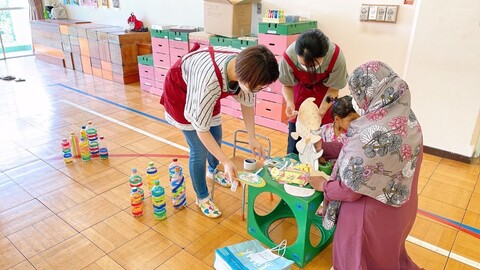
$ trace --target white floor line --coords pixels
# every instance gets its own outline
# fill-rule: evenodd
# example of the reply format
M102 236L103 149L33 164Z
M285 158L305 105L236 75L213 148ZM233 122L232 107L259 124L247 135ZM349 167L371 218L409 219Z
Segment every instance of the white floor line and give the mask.
M437 253L447 257L458 261L464 264L468 265L477 269L480 269L480 263L464 257L457 254L441 248L426 242L418 239L411 236L408 236L406 240L417 245Z
M189 152L189 148L183 146L165 139L156 135L150 133L122 122L113 118L97 112L87 108L65 100L60 100L60 102L66 103L100 117L132 130L145 135L156 140L163 142L186 152ZM464 257L431 244L413 237L409 235L406 240L410 242L442 255L453 259L470 266L475 268L480 269L480 263Z
M65 100L60 100L60 102L63 102L71 105L85 111L98 116L105 119L122 126L142 134L151 138L165 143L186 152L189 152L189 148L186 147L165 139L156 135L150 133L130 125L118 120L90 109Z

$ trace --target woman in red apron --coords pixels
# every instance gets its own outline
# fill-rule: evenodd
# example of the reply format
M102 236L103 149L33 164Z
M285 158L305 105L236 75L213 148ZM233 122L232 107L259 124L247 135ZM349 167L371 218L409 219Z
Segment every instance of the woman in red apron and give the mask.
M160 102L165 108L165 119L171 124L182 130L190 149L189 162L189 171L197 198L196 203L205 215L212 218L220 217L221 212L211 200L206 182L206 161L208 161L208 174L224 186L229 186L232 180L237 177L235 165L221 149L222 135L220 107L220 99L231 95L241 104L243 118L249 137L249 143L253 154L263 158L263 148L255 137L254 118L254 94L277 79L279 75L278 65L274 56L265 46L250 47L242 51L234 49L227 49L217 50L212 47L200 51L197 43L189 54L185 55L174 64L168 72L165 80L164 91ZM218 173L215 169L220 162L224 165L224 173Z
M319 29L307 31L301 34L295 43L291 44L283 54L283 58L280 62L280 81L284 85L282 91L287 104L286 109L286 114L289 119L289 131L287 153L298 153L295 147L296 141L289 135L296 131L295 124L296 120L295 115L303 101L310 97L315 97L315 102L319 107L323 117L322 124L331 123L333 120L330 113L331 100L337 97L339 89L345 87L347 82L347 75L345 59L339 47L330 41Z

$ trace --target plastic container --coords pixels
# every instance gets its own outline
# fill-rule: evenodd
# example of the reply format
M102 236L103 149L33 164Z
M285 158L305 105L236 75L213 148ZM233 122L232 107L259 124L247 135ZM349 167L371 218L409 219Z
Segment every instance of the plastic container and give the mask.
M88 143L86 139L82 137L80 143L80 149L82 160L86 162L91 160L90 152L89 150Z
M143 215L143 201L140 193L137 187L133 187L131 190L130 196L131 202L132 215L135 217L139 217Z
M87 140L86 130L86 126L82 126L81 129L80 134L80 138L85 138L83 139Z
M141 193L142 199L143 201L144 199L144 192L142 187L143 185L142 177L138 174L138 172L136 168L132 168L132 173L129 179L130 187L134 187L138 188L139 192Z
M151 191L151 195L153 206L153 214L155 219L158 220L162 220L166 218L167 216L165 193L164 188L160 186L160 184L159 180L155 180L154 185Z
M73 157L78 158L82 157L81 156L79 143L79 139L77 135L73 132L71 132L70 135L70 142L72 149L72 153Z
M146 170L146 180L147 186L149 191L151 191L153 187L156 179L157 181L158 179L158 171L156 167L154 166L154 162L149 162L149 166Z
M90 152L91 155L94 156L99 154L99 150L98 137L97 131L93 126L92 121L89 121L87 126L86 127L86 134L88 141Z
M68 138L63 138L61 144L63 155L64 162L67 163L73 162L73 159L71 151L71 147L70 142L66 139Z
M180 209L186 207L187 203L186 198L186 192L185 179L183 175L183 169L181 165L177 161L177 159L173 159L172 163L169 166L169 170L170 184L172 195L172 204L176 209Z
M103 160L108 159L108 151L107 144L104 137L102 136L100 136L98 145L100 158Z

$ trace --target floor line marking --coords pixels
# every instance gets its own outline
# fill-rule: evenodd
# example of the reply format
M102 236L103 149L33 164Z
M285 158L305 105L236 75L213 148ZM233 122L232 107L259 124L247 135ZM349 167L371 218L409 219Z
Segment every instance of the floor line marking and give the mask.
M53 84L48 86L60 86L72 91L85 95L91 98L99 100L107 103L121 108L141 115L154 120L159 121L170 126L171 126L167 121L163 119L149 114L129 107L112 101L92 94L88 93L72 87L65 85L61 83L56 83L58 84ZM237 145L237 149L241 150L248 153L251 153L251 150L244 147L238 146ZM233 144L222 140L222 144L233 147Z
M82 106L76 104L66 100L60 100L60 102L66 103L100 117L142 134L170 145L184 151L189 152L189 148L183 146L170 141L163 138L140 129L127 124L118 120ZM451 252L429 243L411 236L408 236L406 240L417 245L447 257L476 268L480 268L480 263L459 255L455 253Z
M460 262L464 264L468 265L477 269L480 269L480 263L470 259L444 249L424 241L411 236L408 236L406 240L417 245L437 253L449 258L451 258Z
M163 138L135 127L118 120L90 109L65 100L60 100L60 102L63 102L71 105L78 108L105 119L122 126L124 127L132 130L149 137L165 143L184 151L189 153L190 149L186 147L165 139Z

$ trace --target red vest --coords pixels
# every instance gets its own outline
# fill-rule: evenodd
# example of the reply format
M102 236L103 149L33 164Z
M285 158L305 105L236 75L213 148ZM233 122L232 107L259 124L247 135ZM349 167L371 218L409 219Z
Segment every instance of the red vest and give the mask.
M195 54L205 52L205 50L197 51L200 47L197 42L189 52L194 52L187 56L180 59L171 67L166 76L164 84L164 91L160 100L160 104L162 104L169 115L177 122L181 124L190 124L190 122L186 120L184 114L187 92L187 86L182 76L182 68L181 70L182 61ZM223 91L223 80L221 72L215 60L213 46L208 48L215 71L221 90L221 95L215 104L212 116L217 116L220 112L220 99L221 99L234 94ZM216 52L237 54L236 52L218 51Z
M317 73L313 74L309 72L298 69L289 56L285 53L282 55L292 69L294 77L299 82L293 87L294 97L295 110L299 111L298 110L303 101L310 97L315 97L315 104L320 105L326 93L329 88L323 84L323 80L327 78L332 71L338 57L339 51L339 47L335 44L335 50L331 60L328 67L324 73ZM333 122L331 115L331 110L329 109L326 113L322 119L322 125ZM290 122L296 122L296 117L295 119Z

